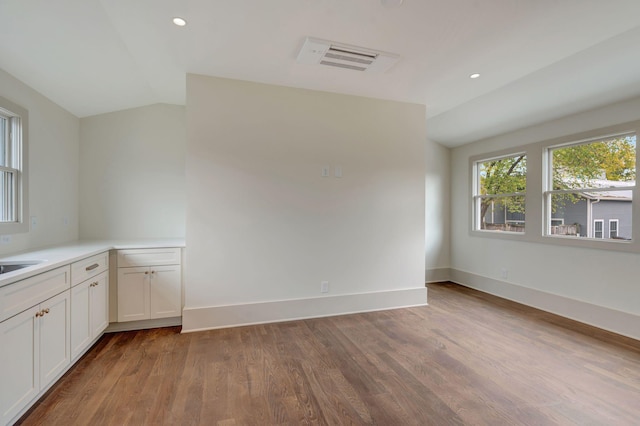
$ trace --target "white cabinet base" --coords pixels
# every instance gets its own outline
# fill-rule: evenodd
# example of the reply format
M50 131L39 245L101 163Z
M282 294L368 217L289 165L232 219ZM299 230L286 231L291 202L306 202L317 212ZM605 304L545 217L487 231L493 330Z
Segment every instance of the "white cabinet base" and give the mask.
M118 323L124 322L150 320L165 318L181 317L182 311L182 274L179 248L170 248L168 249L150 249L122 250L118 251L118 277L117 281L118 301Z
M90 346L102 333L108 327L108 272L103 272L97 276L77 285L71 289L71 316L72 320L71 329L71 353L72 359L76 359L86 351Z

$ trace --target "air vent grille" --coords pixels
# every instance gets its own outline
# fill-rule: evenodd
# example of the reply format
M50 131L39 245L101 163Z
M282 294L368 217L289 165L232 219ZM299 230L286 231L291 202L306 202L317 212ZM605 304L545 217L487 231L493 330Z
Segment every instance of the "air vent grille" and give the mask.
M313 38L306 38L304 45L298 55L297 59L298 63L317 64L359 71L374 72L384 72L396 63L399 58L397 55L361 48Z

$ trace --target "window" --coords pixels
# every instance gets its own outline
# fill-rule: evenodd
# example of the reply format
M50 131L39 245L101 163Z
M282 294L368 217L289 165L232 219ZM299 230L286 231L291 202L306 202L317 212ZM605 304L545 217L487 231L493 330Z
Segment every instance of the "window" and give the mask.
M474 162L474 230L522 233L525 229L525 203L527 159L524 153L506 156Z
M640 120L570 135L566 135L550 140L528 143L498 151L481 153L469 157L469 203L470 231L475 237L514 240L536 243L640 253L640 208L634 208L634 203L640 203L640 188L636 187L637 134L640 130ZM501 139L500 143L508 143L507 139Z
M617 219L613 219L609 220L609 238L614 239L618 238L618 226L619 220Z
M596 238L600 239L604 237L603 234L603 225L604 221L602 220L594 220L594 225L593 230L594 228L593 234L594 238Z
M614 239L622 241L631 241L632 229L632 209L636 170L636 135L628 133L546 148L547 177L544 195L547 228L546 235L561 237L582 237L598 239ZM605 220L609 220L609 235L605 235L604 226ZM554 225L560 218L568 226L560 227ZM562 228L564 232L557 232Z
M27 111L5 99L0 98L0 233L8 234L28 231L26 197L26 184L27 180L26 167L26 133Z

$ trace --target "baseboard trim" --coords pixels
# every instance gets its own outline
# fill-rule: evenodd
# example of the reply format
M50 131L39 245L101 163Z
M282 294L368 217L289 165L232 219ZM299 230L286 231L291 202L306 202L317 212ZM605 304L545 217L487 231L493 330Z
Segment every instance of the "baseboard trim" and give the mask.
M110 323L105 332L106 333L129 331L165 327L180 326L182 323L182 317L171 317L169 318L165 318L157 319Z
M558 315L631 338L640 340L640 316L617 310L526 287L455 269L451 269L450 281L474 289Z
M389 291L319 297L311 298L231 305L190 308L186 307L183 311L182 333L233 327L323 317L427 305L427 291L426 287L417 288Z
M442 282L450 281L451 272L451 268L447 267L437 268L427 269L425 273L425 283L429 283Z

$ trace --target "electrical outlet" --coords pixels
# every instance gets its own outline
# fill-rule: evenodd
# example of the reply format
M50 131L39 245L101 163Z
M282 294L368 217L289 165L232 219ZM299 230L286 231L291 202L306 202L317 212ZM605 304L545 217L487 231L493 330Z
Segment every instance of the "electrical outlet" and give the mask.
M508 269L504 268L502 268L500 272L500 275L502 279L507 279L508 277Z
M321 293L328 293L329 291L329 281L321 281Z
M31 222L31 229L36 229L38 226L38 217L36 216L31 216L30 220Z
M3 235L1 236L0 237L0 244L4 245L9 244L10 244L12 240L12 236L10 235Z

